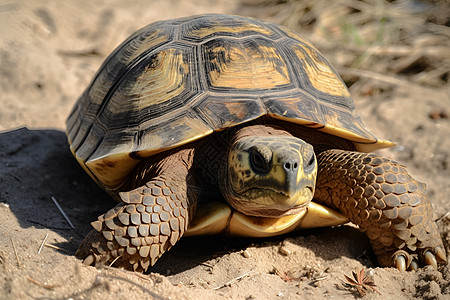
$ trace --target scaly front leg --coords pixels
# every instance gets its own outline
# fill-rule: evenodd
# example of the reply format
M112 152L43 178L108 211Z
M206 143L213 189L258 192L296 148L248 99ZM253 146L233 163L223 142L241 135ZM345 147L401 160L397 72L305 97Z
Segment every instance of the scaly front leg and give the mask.
M108 264L114 262L114 266L121 267L132 270L145 271L151 265L153 266L159 257L176 243L187 229L190 221L195 212L198 192L195 187L195 183L189 173L189 169L192 164L191 150L186 149L156 159L156 164L152 161L145 161L134 171L134 177L130 177L129 185L135 188L130 191L118 193L122 202L105 214L100 216L97 221L91 223L94 229L88 234L76 253L87 265L94 265Z
M319 171L314 199L336 209L348 217L351 221L359 226L361 231L365 232L370 240L375 254L381 266L396 266L399 270L415 269L422 265L432 265L437 267L437 261L446 261L446 256L442 241L433 218L432 207L425 190L425 184L417 181L407 173L406 168L397 162L371 154L338 150L327 150L318 155Z
M180 188L176 183L166 181L162 178L158 178L149 182L145 185L129 192L119 193L123 202L99 217L97 221L91 223L94 228L85 239L75 255L84 259L84 263L88 265L108 264L117 259L113 265L133 270L145 271L150 265L154 265L157 259L166 251L174 245L188 228L189 218L193 212L193 203L187 199L186 190Z

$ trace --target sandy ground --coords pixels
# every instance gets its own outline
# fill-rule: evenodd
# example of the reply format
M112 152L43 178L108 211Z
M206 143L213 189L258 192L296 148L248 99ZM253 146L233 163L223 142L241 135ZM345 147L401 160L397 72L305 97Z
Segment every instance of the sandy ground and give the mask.
M84 266L72 255L90 228L88 224L115 204L84 173L70 154L64 132L64 122L73 104L86 86L103 59L114 47L135 30L153 21L208 12L215 12L256 16L272 21L287 21L280 17L282 8L275 15L262 0L260 6L243 5L237 1L214 0L182 1L171 0L135 1L58 1L0 1L0 299L105 299L109 298L146 299L316 299L324 298L353 299L360 296L344 284L344 275L363 267L372 275L381 294L369 293L365 299L450 299L450 265L442 265L438 271L428 268L413 272L400 272L395 269L377 267L366 238L352 226L307 231L270 239L236 239L217 237L183 239L145 275L109 268L99 269ZM397 142L398 146L382 153L407 165L414 176L427 183L443 238L449 254L450 204L449 200L450 188L450 95L448 58L440 64L448 70L441 83L434 85L414 83L397 77L375 76L371 73L357 74L367 81L377 82L375 91L366 89L364 84L354 84L351 89L359 112L368 128L381 137ZM56 198L76 228L72 230L53 202L52 197ZM352 76L350 68L337 68ZM418 51L427 47L427 43L418 44ZM305 31L306 36L315 37L314 32ZM316 39L320 49L323 39Z

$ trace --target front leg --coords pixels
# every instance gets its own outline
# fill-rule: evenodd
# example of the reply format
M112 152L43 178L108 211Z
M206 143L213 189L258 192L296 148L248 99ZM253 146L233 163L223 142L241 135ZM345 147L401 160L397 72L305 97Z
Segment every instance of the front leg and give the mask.
M426 194L425 184L417 181L407 173L406 168L397 162L371 154L338 150L329 150L318 154L319 169L314 199L338 210L359 226L360 230L366 233L371 242L374 253L382 266L396 266L399 270L416 269L420 264L437 266L437 261L446 261L446 256L442 241L433 217L431 204Z
M91 223L94 229L88 235L78 249L76 256L84 259L84 264L89 265L109 264L114 262L114 266L121 267L132 270L145 271L151 265L153 266L159 257L179 240L188 227L190 219L195 212L196 198L195 191L187 191L186 180L179 182L161 176L154 178L145 185L128 192L119 193L122 202L105 214L100 216L97 221Z

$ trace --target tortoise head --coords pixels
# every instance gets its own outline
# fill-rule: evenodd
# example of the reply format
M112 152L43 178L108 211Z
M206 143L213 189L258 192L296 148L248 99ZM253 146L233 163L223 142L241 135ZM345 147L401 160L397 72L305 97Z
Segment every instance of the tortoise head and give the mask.
M317 163L313 148L311 145L298 138L289 135L242 135L238 132L229 149L224 182L221 186L223 195L233 208L247 215L265 217L279 217L285 215L295 214L306 207L312 199L314 193L317 171Z

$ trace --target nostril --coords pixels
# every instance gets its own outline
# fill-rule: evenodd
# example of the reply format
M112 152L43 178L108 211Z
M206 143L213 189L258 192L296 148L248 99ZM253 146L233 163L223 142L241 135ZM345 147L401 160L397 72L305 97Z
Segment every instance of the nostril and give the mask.
M298 163L296 162L292 163L290 162L286 162L284 165L285 170L292 171L293 171L297 170L298 166Z

